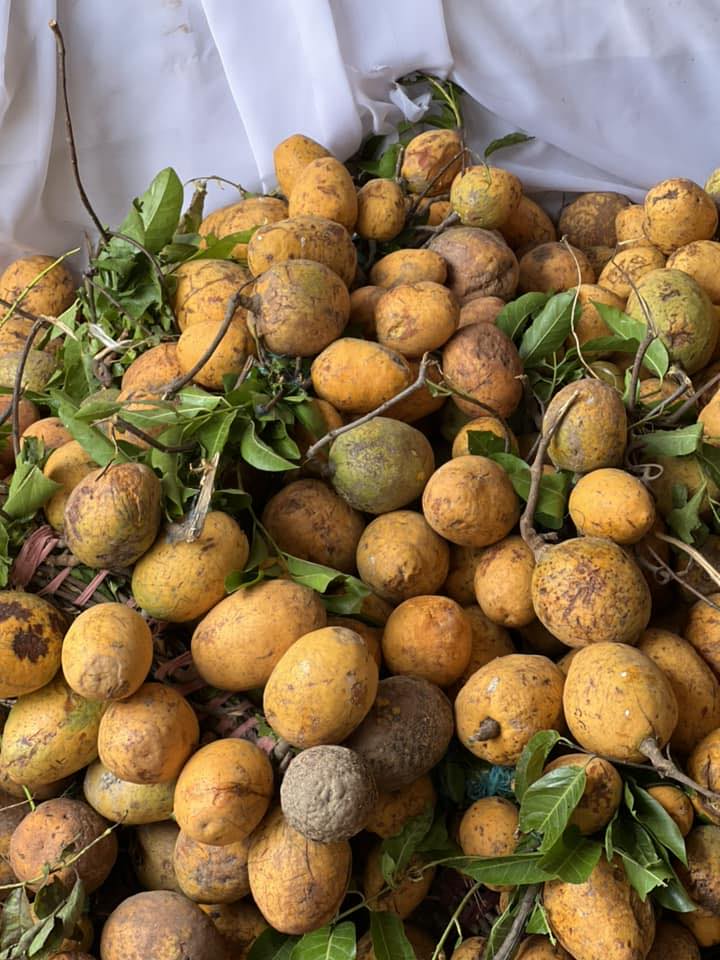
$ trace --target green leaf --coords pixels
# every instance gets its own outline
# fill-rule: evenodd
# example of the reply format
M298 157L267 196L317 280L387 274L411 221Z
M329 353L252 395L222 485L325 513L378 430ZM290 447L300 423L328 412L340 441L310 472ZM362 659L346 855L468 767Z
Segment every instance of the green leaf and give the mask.
M525 328L529 319L545 306L553 295L553 293L531 292L523 295L505 305L495 319L495 325L511 339L515 339Z
M216 454L222 453L228 441L231 429L238 414L238 410L229 410L218 414L211 418L207 424L195 434L195 438L202 446L206 456L209 460Z
M536 138L521 132L514 132L503 137L492 140L487 146L484 151L484 158L487 160L491 155L499 150L505 149L509 147L533 141Z
M239 244L247 244L261 224L252 227L252 228L226 235L222 238L206 237L207 246L194 254L187 260L222 259L229 259L235 247Z
M68 891L64 884L56 878L53 881L41 888L36 895L33 905L34 912L39 920L47 919L50 915L56 913L68 895Z
M509 933L518 910L520 898L519 891L514 891L509 898L507 905L503 911L494 923L489 934L483 957L492 960L501 944L505 941Z
M147 190L139 199L140 214L144 228L144 244L150 252L157 253L163 246L171 241L181 216L184 191L180 179L174 170L168 167L158 173Z
M658 904L664 908L675 912L686 913L693 912L697 909L697 905L689 896L686 890L673 870L673 875L668 881L666 886L657 887L653 892L653 898Z
M38 958L49 955L49 950L55 952L64 938L64 934L62 924L54 914L45 919L39 926L39 928L30 942L27 951L28 958ZM43 948L48 948L44 952Z
M502 453L506 452L506 444L504 439L491 431L483 431L473 430L467 432L469 454L490 457L497 453Z
M50 396L56 409L57 415L74 439L78 441L83 448L99 467L105 466L114 460L123 461L128 459L102 431L92 425L84 423L76 417L78 406L71 398L62 393L53 391Z
M615 829L615 825L619 816L619 811L617 808L612 818L607 825L604 832L604 847L606 858L610 862L614 856L614 843L613 834Z
M356 954L356 935L354 923L344 922L335 927L328 926L304 935L294 946L291 956L291 960L355 960Z
M560 471L553 474L545 475L541 478L538 504L535 513L535 519L544 526L550 529L557 530L562 527L567 507L567 497L570 484L570 476L566 472ZM489 456L502 466L507 472L516 493L523 501L527 502L531 485L531 470L526 462L513 454L505 453L496 453Z
M541 866L544 854L537 852L526 852L518 854L495 858L464 857L450 858L443 865L457 870L474 880L495 885L525 885L544 882L554 877Z
M602 319L613 332L627 340L634 340L638 347L644 338L647 331L647 325L642 321L636 320L617 308L596 301L592 301ZM643 358L643 366L650 370L654 375L662 379L665 375L669 367L669 356L666 346L659 337L651 342Z
M372 593L361 581L354 577L346 576L343 581L343 589L342 593L325 594L321 599L328 613L344 616L362 613L365 598Z
M563 881L576 884L585 882L598 862L602 853L602 845L598 842L582 836L576 826L571 825L547 852L540 865L544 870Z
M516 766L514 791L518 801L522 801L528 788L540 778L548 756L557 743L561 740L561 736L556 730L545 730L535 734L524 748Z
M249 420L242 435L240 448L243 459L257 469L268 472L281 472L289 469L293 469L298 465L276 453L272 448L256 435L255 421Z
M0 588L5 587L8 582L10 570L12 566L12 561L9 551L9 533L4 519L0 517Z
M708 531L700 516L700 513L707 489L707 484L705 480L692 498L688 500L688 489L683 485L679 484L673 485L673 507L665 516L669 526L676 535L686 543L691 544L695 541L695 532Z
M584 767L564 766L550 771L527 788L522 799L519 816L519 829L525 833L535 832L543 835L539 849L542 853L550 850L562 835L575 808L583 795L586 783L586 773Z
M664 886L675 876L669 865L659 853L650 834L641 824L626 816L620 816L613 826L613 842L615 854L621 857L629 881L643 901L651 891L660 886Z
M92 400L81 404L76 411L75 415L75 419L84 423L88 423L109 418L122 409L122 405L114 400Z
M317 403L311 399L305 399L295 405L294 410L296 419L308 430L313 437L318 438L325 435L328 431L327 425L321 414Z
M562 347L571 329L571 322L574 297L574 291L564 291L553 296L524 333L519 349L519 353L526 369L532 368Z
M381 862L384 881L392 886L395 882L397 877L402 874L425 837L432 826L434 814L434 807L430 804L422 813L409 819L403 827L399 834L383 841L381 845Z
M445 813L441 811L436 817L428 832L416 847L416 852L425 854L426 859L437 860L461 855L461 851L457 844L449 837Z
M4 951L18 943L24 933L33 927L33 920L30 910L30 905L25 888L18 888L11 891L4 902L0 916L0 950Z
M716 485L720 486L720 448L714 446L706 443L702 443L697 458L700 463L705 474Z
M370 911L370 930L373 950L376 960L415 960L415 953L405 933L403 922L397 914L387 911ZM249 957L248 960L262 960L262 958L255 958Z
M684 839L676 823L661 804L647 791L632 781L625 781L625 792L626 802L629 797L633 804L627 803L628 808L637 821L645 827L658 843L665 847L682 863L687 865L687 857Z
M525 927L525 932L531 934L544 935L548 937L554 946L557 942L550 926L546 911L541 900L537 898L532 912Z
M364 172L369 173L375 177L389 179L394 177L398 158L401 148L401 143L392 143L377 160L361 162L359 166Z
M28 451L33 446L25 443L20 451L10 483L6 500L3 506L4 513L13 519L29 519L60 489L61 485L47 478L37 464L29 458Z
M674 457L689 455L699 450L702 442L703 426L701 422L674 430L656 430L639 438L644 454L649 457L654 455Z
M253 943L247 955L247 960L291 960L294 948L298 941L298 937L291 937L269 928L261 933Z
M87 897L83 882L78 876L71 891L57 913L58 918L62 921L65 936L69 937L73 934L87 905Z

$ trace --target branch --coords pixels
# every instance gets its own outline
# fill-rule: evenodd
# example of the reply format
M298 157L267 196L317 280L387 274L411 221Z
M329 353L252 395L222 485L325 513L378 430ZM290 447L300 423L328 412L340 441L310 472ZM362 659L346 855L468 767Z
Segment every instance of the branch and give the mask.
M671 425L675 423L679 420L695 406L699 398L720 383L720 373L718 373L697 390L675 411L664 420L665 423Z
M677 549L691 557L705 572L712 581L720 588L720 572L711 564L707 560L699 551L675 537L663 533L659 531L654 531L653 536L673 546Z
M233 320L235 312L243 298L242 291L245 287L254 282L254 278L241 286L230 298L227 304L224 318L212 342L205 352L187 372L170 383L161 392L163 399L170 399L192 380L213 355L228 331Z
M587 362L582 352L582 346L576 331L575 322L576 310L579 298L580 290L582 283L582 271L577 257L573 249L566 236L563 236L560 242L570 255L575 265L577 278L577 283L571 308L571 332L577 353L582 365L590 377L599 379L598 375Z
M636 352L634 359L628 393L628 413L633 414L637 404L638 387L641 369L645 354L656 337L649 325L647 331Z
M493 960L509 960L514 954L515 949L524 931L526 923L533 909L536 898L540 890L540 884L532 884L525 889L519 902L518 911L507 935L499 948L494 954Z
M427 352L422 358L416 380L403 390L368 413L350 423L334 429L325 434L307 450L305 462L314 458L320 450L339 436L379 416L394 405L412 394L425 385L427 378L427 368L434 362Z
M459 158L461 161L466 149L464 145L459 152L451 157L440 169L437 173L418 196L411 207L406 217L406 224L410 222L415 215L422 201L427 197L429 192L433 187Z
M25 342L17 367L11 402L12 420L12 440L14 455L17 459L20 451L20 432L19 409L20 396L22 391L22 379L27 361L33 342L40 330L48 323L43 317L35 321Z
M567 400L558 411L554 419L542 433L531 469L531 483L527 503L520 520L520 533L523 539L533 552L536 558L545 545L543 538L537 533L534 527L534 516L539 500L544 461L549 444L569 409L581 396L578 388Z
M199 494L190 512L184 521L172 525L168 532L167 538L169 542L177 542L181 540L190 543L196 541L202 532L214 489L215 479L218 467L220 452L214 454L211 460L203 466L203 476L201 480Z
M133 435L144 441L149 446L163 453L184 453L194 451L195 445L191 443L176 445L166 445L138 427L130 423L122 418L116 417L115 424L124 431Z
M700 601L720 612L720 606L710 599L710 597L703 594L689 583L685 581L683 577L674 571L657 553L651 546L646 548L655 561L655 566L636 551L635 556L636 562L644 569L651 573L658 584L663 586L672 581L676 582Z
M18 305L0 297L0 306L2 306L10 309L24 318L33 321L37 320L38 316L31 313ZM0 326L0 328L7 318L4 317Z
M58 69L60 76L65 116L66 138L70 151L72 167L76 185L82 202L86 210L104 241L108 241L108 234L106 229L101 223L90 202L85 190L80 176L77 152L74 137L67 87L66 50L63 35L57 21L53 19L49 23L50 29L54 32L56 42Z
M682 772L669 757L664 757L654 737L647 737L640 743L638 748L641 753L648 758L653 768L667 778L680 783L716 803L720 802L720 794L702 786Z
M164 272L160 263L154 255L150 252L148 248L139 241L129 235L115 231L106 231L108 237L122 240L132 245L146 256L153 266L163 291L167 296L167 291Z

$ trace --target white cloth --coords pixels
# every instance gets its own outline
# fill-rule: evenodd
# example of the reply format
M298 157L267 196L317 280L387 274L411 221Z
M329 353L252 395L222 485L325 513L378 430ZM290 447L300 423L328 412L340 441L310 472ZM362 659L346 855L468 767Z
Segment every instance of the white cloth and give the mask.
M159 168L174 165L182 179L216 174L253 188L273 186L272 147L291 132L306 132L344 159L356 149L365 133L384 130L415 105L403 101L393 80L416 69L450 76L468 91L466 109L471 145L480 152L491 139L522 128L537 140L497 155L498 161L520 175L528 191L617 189L638 200L649 185L667 176L686 176L701 182L720 161L720 104L715 83L720 55L720 2L716 0L387 0L39 0L0 0L0 266L26 251L58 252L76 245L89 223L73 186L56 75L54 38L46 23L56 16L64 31L68 50L69 90L83 181L101 220L116 225ZM232 187L211 194L209 208L236 199Z

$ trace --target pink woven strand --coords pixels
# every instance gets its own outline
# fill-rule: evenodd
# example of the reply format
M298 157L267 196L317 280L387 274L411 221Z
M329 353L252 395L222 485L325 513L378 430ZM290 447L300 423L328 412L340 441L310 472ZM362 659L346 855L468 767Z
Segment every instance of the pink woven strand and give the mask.
M92 597L95 592L109 574L110 570L102 570L94 577L73 603L77 606L85 606Z

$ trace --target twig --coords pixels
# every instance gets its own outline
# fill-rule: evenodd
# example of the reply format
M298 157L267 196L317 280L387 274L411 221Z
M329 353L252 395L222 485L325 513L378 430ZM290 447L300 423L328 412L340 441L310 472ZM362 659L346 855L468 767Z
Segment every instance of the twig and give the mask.
M655 531L653 536L673 546L677 549L691 557L705 572L712 581L720 588L720 572L711 564L707 560L699 551L675 537L666 534L659 531Z
M649 325L647 331L636 352L634 359L628 391L628 396L627 407L630 414L634 413L637 405L639 379L643 361L648 349L656 337Z
M531 483L526 506L520 519L520 532L523 539L537 557L539 552L545 548L545 542L534 528L534 517L539 498L545 456L551 440L571 406L581 397L579 389L572 394L558 411L554 419L542 433L530 471L531 475Z
M590 377L599 379L598 375L587 362L583 354L581 345L575 327L575 317L582 281L582 273L580 265L576 255L566 236L563 236L560 242L565 248L573 260L576 269L577 283L571 308L571 331L577 353L581 363Z
M518 942L524 931L526 923L533 909L536 898L540 890L540 884L532 884L525 889L519 901L518 910L508 933L498 950L494 954L493 960L509 960L513 955Z
M160 393L164 399L170 399L175 395L186 385L192 381L197 374L213 355L228 331L234 318L235 312L243 298L242 291L245 287L254 282L254 278L243 285L230 297L227 305L224 318L212 342L205 352L187 372L170 383Z
M434 949L431 960L439 960L442 953L442 949L452 930L453 926L457 926L460 931L459 920L465 907L483 885L482 881L478 881L471 885L471 886L463 897L454 911Z
M671 425L675 423L691 410L696 404L699 398L720 383L720 373L718 373L697 390L675 411L664 420L665 424Z
M67 868L76 862L92 848L106 838L116 829L121 825L118 823L114 823L103 831L102 833L81 850L72 854L69 858L63 859L62 858L47 871L29 880L15 882L10 884L0 885L0 891L12 890L34 885L43 881L47 875Z
M202 532L214 490L215 479L219 463L220 452L214 454L211 460L203 465L203 476L200 483L200 489L196 501L186 519L179 523L173 525L168 529L167 540L172 543L182 540L189 543L196 541Z
M18 305L17 301L14 303L3 298L0 298L0 306L2 306L10 309L24 318L33 321L39 318L37 315L31 313ZM3 317L0 326L5 323L6 317Z
M66 139L70 150L72 167L76 185L82 202L103 240L107 242L108 234L94 210L85 191L80 175L77 152L74 137L67 86L66 49L63 35L57 21L53 19L49 23L50 29L54 32L56 43L58 67L61 83L64 104L66 135Z
M138 427L130 423L122 418L116 417L115 421L116 425L124 431L133 435L145 442L151 447L163 453L183 453L192 452L195 448L194 444L190 443L175 445L166 445Z
M445 163L417 197L411 207L406 217L406 224L410 222L417 212L422 201L426 198L433 187L442 177L459 159L461 160L466 147L461 147L460 151L454 155Z
M667 778L680 783L714 802L720 802L720 794L700 785L682 772L669 757L663 755L654 737L647 737L640 743L638 748L641 753L648 758L653 768Z
M441 223L433 227L424 226L416 228L429 232L431 234L425 241L422 246L426 247L432 242L435 237L450 227L460 222L460 217L456 212L452 211Z
M381 404L373 410L348 424L335 428L324 435L306 451L305 462L314 458L320 450L339 436L379 416L397 403L411 395L426 384L427 376L427 368L434 362L427 352L423 357L419 367L417 378L414 382L394 396Z
M12 440L14 455L17 459L20 451L20 420L19 415L20 397L22 390L22 380L25 368L34 339L47 322L43 317L35 321L27 337L17 366L11 402L12 418Z

